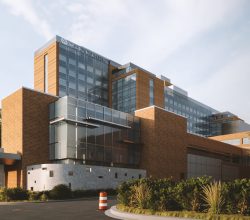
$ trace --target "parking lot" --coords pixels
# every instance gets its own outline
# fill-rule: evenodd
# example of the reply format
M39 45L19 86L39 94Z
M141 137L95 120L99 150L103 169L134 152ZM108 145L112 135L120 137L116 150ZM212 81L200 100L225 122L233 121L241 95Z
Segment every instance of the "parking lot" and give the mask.
M88 199L74 201L62 201L38 202L30 202L4 203L0 203L0 219L3 220L34 220L32 219L39 220L76 220L80 219L89 220L104 220L113 219L104 215L104 212L98 211L98 198L92 198ZM110 206L116 203L116 200L108 200Z

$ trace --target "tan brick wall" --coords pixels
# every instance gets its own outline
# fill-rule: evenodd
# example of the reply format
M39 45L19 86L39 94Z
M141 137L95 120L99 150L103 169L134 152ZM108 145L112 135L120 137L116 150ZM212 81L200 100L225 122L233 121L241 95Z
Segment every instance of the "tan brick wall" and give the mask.
M173 178L178 180L183 174L187 175L187 152L199 152L199 154L207 156L208 154L213 157L216 155L225 156L231 159L234 156L250 155L250 150L220 142L218 141L190 134L186 132L186 119L182 117L166 111L160 108L151 106L137 111L135 111L135 115L141 118L141 139L143 143L142 148L141 162L140 167L147 170L147 175L159 178L163 178L172 176ZM222 163L239 168L239 174L241 178L250 177L250 167L245 167L241 165L232 163L232 161Z
M57 42L54 42L38 54L35 55L34 60L34 88L39 91L44 92L44 57L47 53L48 55L48 93L54 95L58 95L59 91L59 76L58 71L59 51L59 47Z
M188 145L203 150L217 153L226 154L230 154L241 155L242 153L242 148L235 146L231 145L221 142L207 138L201 137L196 135L188 134Z
M149 106L150 99L149 94L149 83L150 79L154 80L154 105L155 105L159 107L164 108L164 81L143 71L139 70L137 70L137 79L136 84L137 88L136 95L136 109L139 109L144 108Z
M172 113L168 112L163 109L152 106L147 108L136 111L135 115L141 118L141 136L143 144L142 148L142 152L141 161L140 167L147 170L147 175L159 178L173 177L174 179L178 180L181 178L186 176L187 168L186 145L186 119Z
M22 187L23 185L23 173L21 167L21 161L19 161L14 164L15 165L9 166L5 166L5 186L9 188L18 187Z
M155 105L161 107L161 108L165 108L165 104L164 102L165 98L164 91L164 81L160 79L156 78L154 78L154 97Z
M136 78L137 76L136 83L136 109L139 109L144 108L149 106L150 99L149 96L149 83L150 79L154 80L154 101L155 105L159 107L164 108L164 81L150 74L139 69L136 69L131 71L126 74L123 74L117 77L112 76L112 81L118 80L122 78L124 78L132 74L136 73Z
M23 152L24 152L22 160L23 168L25 170L27 166L33 164L37 164L49 162L49 103L53 102L58 99L54 96L50 96L45 94L24 89L23 94ZM24 184L26 179L26 172L24 172Z
M250 131L245 131L247 132L241 132L232 134L222 135L218 136L210 137L210 139L221 141L236 139L240 139L240 143L242 144L238 145L244 148L249 148L250 150L250 144L244 144L243 146L243 138L250 138Z
M6 187L11 188L17 187L18 185L18 183L17 170L8 170L10 171L6 171Z
M17 181L17 185L26 186L26 166L33 164L45 163L49 161L49 104L57 99L57 97L48 95L37 91L22 88L17 91L3 100L3 137L5 152L10 153L16 153L18 152L22 154L22 161L19 169L17 169L20 174L16 176L14 170L12 173L11 167L7 168L11 170L7 175L7 182L11 185Z
M23 133L23 128L22 130L23 124L23 104L22 99L23 91L24 90L20 89L8 96L2 100L2 145L4 148L5 152L12 153L18 153L18 152L22 153Z

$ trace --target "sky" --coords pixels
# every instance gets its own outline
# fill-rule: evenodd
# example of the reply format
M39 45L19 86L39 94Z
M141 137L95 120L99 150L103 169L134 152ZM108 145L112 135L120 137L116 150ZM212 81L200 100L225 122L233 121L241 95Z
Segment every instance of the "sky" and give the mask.
M250 123L250 99L247 98L250 93L250 0L244 0L104 0L0 0L0 25L1 29L0 40L0 100L23 86L33 88L33 63L34 51L56 35L59 35L69 40L92 50L121 64L132 62L157 75L163 75L171 79L172 83L187 91L189 96L220 111L230 111Z

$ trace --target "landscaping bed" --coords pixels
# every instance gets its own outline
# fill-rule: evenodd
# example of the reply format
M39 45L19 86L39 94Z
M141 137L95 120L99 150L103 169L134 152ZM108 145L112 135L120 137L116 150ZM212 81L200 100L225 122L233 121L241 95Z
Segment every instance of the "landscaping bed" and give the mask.
M121 204L119 204L116 206L119 211L121 211L136 214L153 215L165 217L171 217L190 218L199 219L218 220L250 220L250 216L236 215L218 214L200 213L192 211L155 211L151 209L142 209L125 206Z
M250 179L239 179L227 182L215 182L209 177L198 177L176 182L171 179L157 179L147 178L125 182L118 187L118 202L117 209L127 212L137 214L157 215L162 216L181 217L201 219L250 219Z
M72 191L68 186L61 184L56 186L52 189L53 190L38 192L30 191L23 189L19 187L13 188L0 188L0 201L6 201L4 202L15 201L42 201L55 200L74 199L88 197L99 196L99 191L103 191L107 192L109 196L112 195L116 195L116 190L112 189L94 190L76 190Z

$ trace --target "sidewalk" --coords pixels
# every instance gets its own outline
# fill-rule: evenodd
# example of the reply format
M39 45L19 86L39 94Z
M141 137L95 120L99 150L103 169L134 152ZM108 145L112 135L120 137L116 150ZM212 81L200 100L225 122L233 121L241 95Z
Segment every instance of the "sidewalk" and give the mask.
M111 208L106 211L105 212L106 215L112 218L118 219L135 220L184 220L182 219L189 220L194 220L190 218L186 218L170 217L165 217L149 215L135 214L120 211L115 207L117 206L112 206Z

